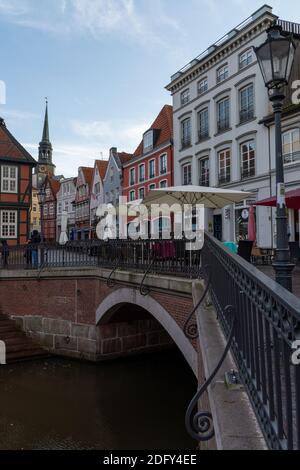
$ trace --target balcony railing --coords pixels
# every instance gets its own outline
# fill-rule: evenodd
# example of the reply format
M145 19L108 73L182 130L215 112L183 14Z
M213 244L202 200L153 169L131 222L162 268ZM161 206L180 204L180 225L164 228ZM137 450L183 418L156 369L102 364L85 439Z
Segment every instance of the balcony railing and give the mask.
M250 109L241 110L240 113L240 123L243 123L248 121L254 118L254 108L248 108Z
M229 336L232 323L230 311L226 306L232 306L236 317L232 348L239 373L270 449L300 450L300 366L292 363L291 358L294 351L292 343L300 337L300 300L240 257L231 252L209 234L206 234L202 255L202 264L210 279L210 295L226 338Z
M243 169L242 167L241 172L241 177L242 179L249 178L255 176L255 168L253 167L251 168L247 168Z
M204 174L206 175L200 176L199 181L199 185L202 186L209 187L209 174Z
M189 252L190 242L183 239L177 240L148 239L144 240L92 240L68 242L64 247L56 243L9 247L9 254L6 265L2 266L2 257L0 248L0 267L10 270L15 269L46 269L60 267L69 267L80 268L84 266L90 267L113 268L118 260L119 269L143 272L149 267L150 261L154 260L152 265L151 272L181 276L197 277L200 269L200 251Z
M181 143L182 145L182 149L186 148L191 146L191 138L185 138L187 139L182 139Z
M225 119L218 120L217 127L218 132L222 132L227 130L231 127L230 126L229 118L225 118Z
M225 174L221 173L223 174L219 174L219 179L218 177L219 185L220 185L228 183L231 181L231 177L230 173Z
M284 164L287 164L296 162L300 162L300 151L296 151L288 154L284 154L283 157Z
M204 129L198 131L198 137L200 143L203 140L207 139L209 136L209 132L208 128Z

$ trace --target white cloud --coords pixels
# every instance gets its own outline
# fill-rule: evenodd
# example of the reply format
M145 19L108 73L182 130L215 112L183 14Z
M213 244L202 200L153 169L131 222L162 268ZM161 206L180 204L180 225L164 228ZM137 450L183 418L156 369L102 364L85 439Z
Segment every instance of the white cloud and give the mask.
M170 16L169 11L165 13L162 0L155 0L155 5L151 10L150 3L142 3L138 0L55 0L57 1L44 0L43 8L36 9L36 0L24 0L22 7L19 0L0 0L0 14L3 13L12 22L24 27L42 30L58 34L88 34L97 39L105 38L109 35L116 35L121 39L126 38L148 47L158 44L165 47L169 47L168 32L183 33L178 20Z

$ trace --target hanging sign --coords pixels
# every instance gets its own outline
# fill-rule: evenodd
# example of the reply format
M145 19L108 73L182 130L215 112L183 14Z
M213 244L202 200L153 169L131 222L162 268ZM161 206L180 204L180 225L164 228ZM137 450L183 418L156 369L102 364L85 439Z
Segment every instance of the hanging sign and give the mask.
M284 183L278 183L277 186L277 205L281 208L285 207L285 187Z

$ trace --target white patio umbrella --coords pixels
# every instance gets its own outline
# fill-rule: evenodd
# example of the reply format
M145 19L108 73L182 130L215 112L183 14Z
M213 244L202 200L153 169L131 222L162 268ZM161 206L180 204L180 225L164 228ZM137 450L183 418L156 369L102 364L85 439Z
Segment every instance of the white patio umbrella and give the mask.
M59 244L61 245L65 245L68 241L67 229L68 219L68 213L64 211L63 210L61 217L61 231L59 240Z
M242 191L237 191L229 189L217 188L200 186L186 185L188 186L167 187L169 188L151 190L142 202L148 206L152 204L166 204L171 205L177 203L182 205L187 204L203 204L204 208L218 209L234 203L238 203L247 198L253 196L253 193Z

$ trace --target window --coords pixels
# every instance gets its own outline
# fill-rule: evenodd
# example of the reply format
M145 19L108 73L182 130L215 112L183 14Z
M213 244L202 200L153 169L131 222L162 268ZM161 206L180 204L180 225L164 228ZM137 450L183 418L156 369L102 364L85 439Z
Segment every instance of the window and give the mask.
M231 178L231 154L230 149L226 149L221 151L218 153L219 175L219 184L222 184L230 182Z
M4 165L6 166L2 166L1 177L1 188L2 192L11 193L17 193L17 180L18 168L14 166L8 166Z
M97 194L97 196L100 192L100 182L97 182L95 185L95 194Z
M209 186L209 159L210 158L206 157L199 160L199 185L202 186Z
M62 203L58 203L58 214L61 214L62 210Z
M191 120L189 117L181 122L181 129L182 145L182 149L191 145Z
M139 182L144 182L145 178L145 164L141 164L139 167Z
M299 129L293 129L291 130L286 132L282 135L283 145L283 158L284 164L287 164L295 162L300 161L300 133Z
M208 90L208 80L206 76L205 78L198 82L198 94L200 95L204 93Z
M160 156L160 174L162 175L167 173L167 154L164 154Z
M166 188L167 186L167 180L164 180L160 182L160 188Z
M208 137L209 135L209 119L208 108L205 108L198 113L198 127L199 125L198 131L198 135L199 141L200 141Z
M254 140L250 140L250 141L245 142L240 146L241 156L241 177L243 178L247 178L253 176L255 176L255 144Z
M64 211L67 212L69 211L69 202L67 201L65 201L64 206Z
M15 211L11 211L4 210L0 211L0 231L1 237L6 238L16 238L17 236L17 212Z
M152 184L150 184L148 188L149 191L156 189L156 184L154 183Z
M114 179L114 169L112 166L110 169L110 179L112 183Z
M240 90L240 123L246 122L254 117L254 89L253 84L251 84L247 86Z
M253 59L252 49L248 49L248 50L239 55L239 69L241 69L247 66L252 63Z
M217 103L217 116L218 120L217 125L217 131L220 132L224 131L229 129L230 125L229 103L229 98L225 98Z
M129 183L132 187L135 183L135 168L131 168L130 171L130 181Z
M133 189L131 192L130 190L129 197L129 201L134 201L135 199L135 192Z
M225 64L217 70L217 83L219 83L223 81L228 78L229 74L229 71L228 66L229 65Z
M183 165L182 170L183 185L188 185L192 184L191 168L191 164L190 163L188 164Z
M151 179L155 177L155 160L151 160L150 162L149 160L149 178Z
M186 90L181 93L181 105L184 105L188 103L190 99L190 93L189 89Z
M144 152L146 152L152 150L154 145L154 141L153 130L150 130L144 134L143 140Z
M141 188L139 188L139 199L144 199L145 195L145 188L143 187Z
M43 207L43 216L47 216L48 214L48 206L46 203Z
M49 206L49 215L54 215L54 205L52 202Z

